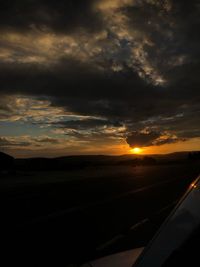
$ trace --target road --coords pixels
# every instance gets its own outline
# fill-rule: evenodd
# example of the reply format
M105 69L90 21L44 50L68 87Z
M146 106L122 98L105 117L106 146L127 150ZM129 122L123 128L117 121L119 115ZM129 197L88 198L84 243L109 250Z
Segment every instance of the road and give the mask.
M95 170L88 170L83 173L77 173L81 178L77 179L59 180L53 182L49 183L45 177L45 183L34 184L24 181L8 187L5 182L1 189L1 200L4 205L2 209L3 240L5 252L15 256L16 260L20 262L32 259L32 263L43 260L46 264L55 262L56 266L66 266L70 263L78 263L120 251L146 245L165 218L170 212L193 179L200 173L196 165L181 166L175 165L173 166L153 166L118 169L112 168L96 170L93 178L91 173ZM66 172L66 176L71 175Z

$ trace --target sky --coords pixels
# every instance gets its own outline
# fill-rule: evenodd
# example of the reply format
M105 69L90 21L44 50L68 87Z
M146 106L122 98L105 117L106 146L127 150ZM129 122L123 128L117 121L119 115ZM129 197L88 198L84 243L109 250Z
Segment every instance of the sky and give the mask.
M200 150L200 25L200 0L187 1L181 0L85 0L81 1L21 0L11 1L1 1L0 16L0 150L9 153L15 157L56 156L84 154L125 154L134 152L133 148L138 147L143 154L169 153L179 151Z

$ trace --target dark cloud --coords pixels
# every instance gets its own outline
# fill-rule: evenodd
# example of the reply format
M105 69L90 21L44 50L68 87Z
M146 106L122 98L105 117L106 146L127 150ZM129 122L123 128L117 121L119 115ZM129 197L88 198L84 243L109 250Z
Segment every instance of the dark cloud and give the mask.
M14 94L34 95L40 97L45 96L53 102L51 104L65 107L70 111L86 115L95 115L118 120L131 120L137 122L155 116L167 116L176 114L182 105L186 104L189 106L199 102L199 90L197 86L191 89L190 84L184 86L173 88L174 87L164 88L158 87L148 84L129 69L127 67L123 72L117 73L113 73L109 71L103 72L96 69L90 64L81 63L71 59L66 60L50 69L30 64L4 64L0 65L1 93Z
M5 137L0 137L0 148L9 147L16 147L20 146L27 147L31 145L31 142L25 141L15 141L15 140L11 138L12 139Z
M42 138L32 138L33 141L40 143L44 143L57 144L59 143L59 140L54 138L46 137Z
M198 77L198 69L199 60L198 60L200 52L200 38L198 33L200 24L200 6L199 0L187 1L169 1L140 1L138 6L129 7L124 10L125 13L129 18L130 27L139 31L141 40L146 39L149 41L145 43L145 48L147 58L156 69L158 69L163 76L172 86L176 83L176 86L181 86L179 84L180 80L186 80L187 77L193 79L187 79L190 82L194 81L195 77ZM190 77L191 74L194 77Z
M158 146L159 146L167 144L173 144L179 142L183 142L187 140L188 139L175 137L168 136L164 138L163 139L161 135L161 138L157 140L154 140L156 141L152 144Z
M188 85L164 88L152 86L144 82L137 74L132 72L127 68L125 72L116 73L108 72L104 73L95 69L89 64L82 63L69 59L50 69L27 64L22 64L2 65L0 76L2 84L1 91L8 94L17 94L32 95L36 96L40 99L49 99L54 107L61 106L65 108L69 111L88 116L99 116L107 119L90 119L79 121L69 121L52 124L53 127L75 129L79 130L90 129L97 127L110 126L119 127L123 124L127 125L127 134L137 130L141 130L145 127L157 127L158 131L171 131L179 136L180 140L200 136L199 127L199 104L200 97L198 87L193 86L192 91L188 80ZM171 143L176 140L169 139L167 140L160 140L158 144ZM78 132L80 139L84 137ZM135 145L130 142L128 138L128 144ZM170 121L168 117L174 117ZM183 114L177 117L176 114ZM150 144L153 139L148 141ZM144 137L152 138L145 135ZM138 146L143 144L137 143Z
M160 146L165 144L169 144L176 143L182 141L182 142L187 140L187 139L175 136L176 135L172 135L166 132L156 132L150 131L152 132L134 132L130 134L129 135L126 139L126 141L129 145L131 147L147 147L157 145L155 146Z
M6 148L25 147L32 147L30 146L40 147L40 146L48 144L49 145L55 145L60 143L60 140L58 139L46 136L42 137L38 137L34 138L30 136L18 137L7 137L3 136L5 137L0 137L0 148Z
M199 129L200 121L200 111L198 106L196 106L196 107L192 105L193 106L184 107L180 112L180 113L173 117L164 119L157 120L156 125L160 128L166 131L171 131L171 132L176 134L179 138L188 139L198 137L200 136L200 127Z
M160 135L161 134L156 132L142 133L138 132L134 132L126 138L127 143L132 147L145 147L153 145L153 143Z
M115 18L124 15L128 24L122 24L115 25L103 18L107 13L103 14L93 8L94 1L57 1L33 0L31 1L8 1L3 3L0 10L0 27L2 31L14 30L25 33L32 32L34 28L40 29L40 34L47 28L57 33L72 33L81 34L80 27L85 29L84 40L95 38L94 31L105 30L105 39L91 45L99 51L97 55L83 49L72 55L60 55L53 64L49 59L46 64L25 62L21 59L23 55L29 56L30 50L19 45L10 48L16 52L9 60L0 62L0 93L10 95L19 94L33 96L51 101L51 105L61 107L70 112L83 115L100 117L105 119L90 119L74 121L56 122L55 127L79 130L105 126L119 127L125 124L127 128L127 143L131 146L140 146L161 145L200 136L200 109L199 105L200 97L199 89L200 85L200 38L199 34L200 20L200 4L198 0L188 1L165 1L136 1L135 5L122 6L116 9ZM0 104L5 111L10 106ZM151 129L145 133L141 131L147 128ZM66 48L62 44L61 49ZM172 132L168 135L163 133Z
M66 60L50 69L46 68L42 68L35 65L25 64L4 64L0 66L0 77L2 85L1 89L2 93L12 94L15 93L29 95L43 96L45 95L49 97L54 105L60 105L68 108L68 110L86 115L96 115L114 118L120 118L132 116L134 110L135 116L141 108L141 101L143 102L144 110L147 109L149 113L150 111L152 103L149 102L151 98L153 103L154 97L161 95L158 89L147 84L136 74L127 69L122 73L113 73L109 71L105 72L97 70L91 64L81 63L71 59Z
M57 32L71 32L79 28L85 28L91 31L101 28L101 20L98 14L94 11L93 7L94 1L92 0L85 0L83 1L79 0L75 1L71 0L66 1L62 0L58 1L44 0L19 0L13 1L1 1L0 16L0 29L13 29L21 31L26 31L32 28L36 28L41 30L50 29Z
M81 120L75 120L63 121L54 123L54 125L56 125L62 128L70 129L83 130L91 129L95 128L111 126L114 127L120 127L123 125L116 121L112 121L101 119L83 119Z

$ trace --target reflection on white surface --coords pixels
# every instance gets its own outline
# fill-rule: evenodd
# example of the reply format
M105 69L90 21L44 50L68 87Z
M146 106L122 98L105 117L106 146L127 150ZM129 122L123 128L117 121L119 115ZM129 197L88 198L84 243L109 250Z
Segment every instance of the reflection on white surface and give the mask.
M84 267L131 267L132 265L143 251L143 248L139 248L137 249L131 250L108 256L92 262L88 264L81 266Z
M160 230L149 245L138 259L138 261L132 266L137 267L147 267L151 266L156 267L161 267L162 265L171 254L183 244L183 243L190 235L200 224L200 176L196 181L192 183L188 191L180 202L175 210L169 218L163 225Z

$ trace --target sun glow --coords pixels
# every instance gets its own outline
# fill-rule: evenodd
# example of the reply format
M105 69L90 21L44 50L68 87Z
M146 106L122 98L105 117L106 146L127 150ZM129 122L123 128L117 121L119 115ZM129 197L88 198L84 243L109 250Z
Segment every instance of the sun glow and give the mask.
M142 149L138 147L134 147L136 148L133 148L129 151L134 154L138 154L142 153Z

